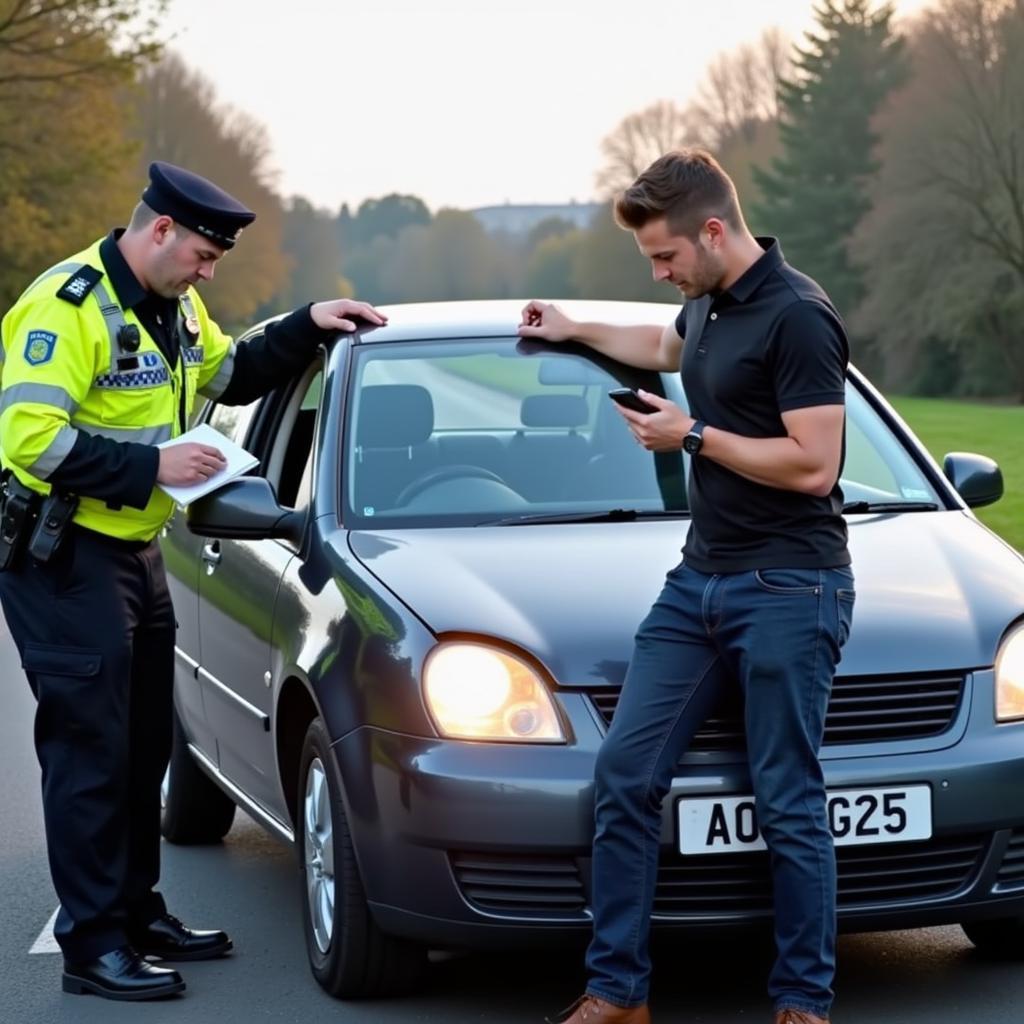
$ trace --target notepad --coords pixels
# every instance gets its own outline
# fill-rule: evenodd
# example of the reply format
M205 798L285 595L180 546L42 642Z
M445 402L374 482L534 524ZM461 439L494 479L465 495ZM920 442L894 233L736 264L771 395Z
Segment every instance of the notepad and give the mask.
M218 489L258 464L260 460L245 449L204 423L175 438L157 445L161 449L188 442L204 444L218 449L226 460L226 467L200 483L188 485L156 485L183 508L192 502Z

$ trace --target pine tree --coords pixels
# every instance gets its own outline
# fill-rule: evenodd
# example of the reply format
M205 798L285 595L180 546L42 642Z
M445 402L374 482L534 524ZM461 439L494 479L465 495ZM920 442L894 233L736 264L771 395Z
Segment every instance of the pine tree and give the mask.
M818 29L806 33L804 45L797 47L793 76L780 83L782 155L773 161L769 170L755 168L755 179L764 199L752 209L755 222L780 237L788 260L813 277L826 289L842 314L850 314L863 294L862 274L848 257L847 246L853 231L870 207L867 194L870 181L879 169L873 153L877 140L871 120L888 94L905 79L908 72L903 40L895 35L891 23L894 8L890 2L876 8L870 0L822 0L814 11Z

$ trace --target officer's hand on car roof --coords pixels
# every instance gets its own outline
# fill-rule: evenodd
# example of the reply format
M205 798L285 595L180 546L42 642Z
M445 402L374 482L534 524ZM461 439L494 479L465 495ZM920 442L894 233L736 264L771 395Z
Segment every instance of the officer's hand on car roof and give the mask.
M348 317L355 317L371 324L381 326L387 324L387 317L367 303L346 299L335 299L312 304L310 311L311 317L318 327L330 330L355 331L357 323Z

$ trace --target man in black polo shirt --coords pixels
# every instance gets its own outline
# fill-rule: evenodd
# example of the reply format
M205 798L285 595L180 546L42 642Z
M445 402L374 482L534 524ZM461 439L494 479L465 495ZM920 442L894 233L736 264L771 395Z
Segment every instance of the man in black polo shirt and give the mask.
M834 672L852 619L854 589L838 482L844 457L844 383L849 350L841 320L821 287L786 263L776 239L754 239L744 223L732 181L707 152L691 150L666 154L616 199L615 219L635 237L657 280L671 283L688 299L673 325L629 327L573 322L555 306L535 301L525 307L520 335L554 341L575 339L629 365L664 371L680 368L692 416L660 396L639 392L655 412L620 411L639 443L651 451L685 450L691 454L689 497L692 520L680 565L669 571L663 591L640 628L615 718L596 761L593 884L594 935L587 955L588 982L585 995L558 1019L576 1024L646 1024L650 965L647 949L662 820L661 807L677 763L729 678L738 680L744 695L748 755L760 829L772 855L777 959L768 982L777 1024L827 1023L835 964L835 862L818 751Z

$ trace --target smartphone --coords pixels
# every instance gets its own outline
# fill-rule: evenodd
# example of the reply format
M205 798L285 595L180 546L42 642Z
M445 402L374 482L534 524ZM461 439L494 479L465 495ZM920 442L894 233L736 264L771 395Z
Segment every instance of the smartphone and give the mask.
M618 388L607 392L610 398L624 407L640 413L649 414L658 411L656 407L642 400L635 390L630 388Z

